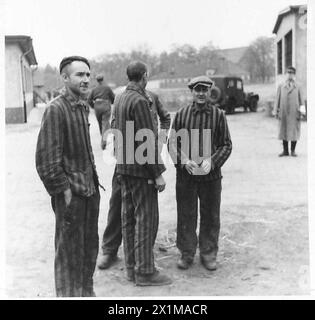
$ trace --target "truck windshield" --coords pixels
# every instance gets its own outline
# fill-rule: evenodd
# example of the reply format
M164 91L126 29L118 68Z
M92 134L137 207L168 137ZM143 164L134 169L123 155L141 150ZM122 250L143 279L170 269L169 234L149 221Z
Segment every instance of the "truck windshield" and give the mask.
M237 89L242 89L242 83L239 79L237 82Z
M229 80L228 83L228 87L227 85L228 88L233 87L234 87L234 80Z

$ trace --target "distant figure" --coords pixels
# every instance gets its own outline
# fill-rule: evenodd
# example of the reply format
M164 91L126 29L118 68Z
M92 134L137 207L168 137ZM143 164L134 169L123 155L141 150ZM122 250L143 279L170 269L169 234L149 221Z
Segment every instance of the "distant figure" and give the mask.
M295 151L297 141L300 137L300 119L301 121L300 107L302 104L301 90L295 81L296 68L292 67L287 67L287 79L284 83L279 85L277 92L276 105L275 104L276 112L276 116L279 120L279 134L278 138L283 141L283 152L278 156L282 157L285 156L289 156L288 143L291 140L291 156L296 157L297 155Z
M98 122L101 135L108 129L110 128L110 123L109 121L111 113L111 104L113 104L115 96L113 92L109 86L103 84L104 79L104 75L99 74L96 77L98 84L94 89L92 89L88 99L88 102L93 109L94 107L96 117ZM105 147L103 144L102 146L103 150Z
M77 56L73 56L62 59L59 68L65 87L61 94L48 105L43 116L42 122L38 137L36 153L36 169L47 191L51 197L51 203L56 218L55 241L55 280L56 296L61 297L91 297L95 296L93 288L93 277L98 251L98 222L100 195L99 190L99 184L90 139L88 118L89 108L87 101L88 87L90 79L90 65L87 59Z

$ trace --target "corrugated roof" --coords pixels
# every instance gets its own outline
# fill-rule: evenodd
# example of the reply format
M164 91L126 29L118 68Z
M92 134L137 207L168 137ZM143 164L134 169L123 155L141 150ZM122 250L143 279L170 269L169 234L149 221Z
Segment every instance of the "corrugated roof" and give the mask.
M28 36L22 35L6 35L5 38L5 44L18 44L20 47L23 53L29 52L25 56L30 65L38 65L35 54L32 42L32 38Z
M278 30L283 18L288 15L292 13L295 13L302 9L303 11L307 11L307 6L306 4L304 5L296 5L290 6L281 11L280 12L277 18L276 24L275 25L273 29L273 33L276 34Z

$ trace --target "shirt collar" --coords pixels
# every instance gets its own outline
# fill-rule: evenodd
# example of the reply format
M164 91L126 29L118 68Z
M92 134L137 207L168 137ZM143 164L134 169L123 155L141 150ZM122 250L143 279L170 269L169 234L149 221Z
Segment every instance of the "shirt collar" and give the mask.
M89 112L89 106L86 100L76 95L68 88L63 88L61 94L69 103L71 106L71 110L75 112L78 107L80 108L84 108L82 109L86 112Z
M286 80L286 86L289 87L290 87L291 84L293 88L294 86L295 88L296 84L294 79L288 80L290 79Z
M192 107L192 111L194 114L201 113L210 113L211 111L211 106L209 102L208 102L204 105L201 107L194 102L193 103Z

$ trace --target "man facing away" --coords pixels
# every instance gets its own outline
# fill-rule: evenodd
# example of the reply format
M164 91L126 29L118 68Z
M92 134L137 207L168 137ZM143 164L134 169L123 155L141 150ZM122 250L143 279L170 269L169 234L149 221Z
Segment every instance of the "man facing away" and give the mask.
M112 191L109 203L109 208L106 227L103 235L102 246L102 255L97 266L101 269L108 269L117 259L117 253L122 240L121 219L121 204L122 200L121 193L121 187L116 170L115 171L112 180ZM160 121L160 125L159 142L166 143L169 127L170 129L171 118L169 113L163 106L159 99L157 94L146 90L145 93L152 106L154 125L158 128L158 116ZM113 115L112 120L112 127L114 127L115 120Z
M125 91L115 99L114 106L115 129L122 134L123 142L116 145L117 138L115 134L115 147L117 162L116 171L121 181L122 197L122 229L127 280L134 281L137 286L153 286L171 284L171 279L157 271L155 266L153 249L157 234L159 214L158 209L158 191L162 192L166 185L162 174L165 168L158 151L158 140L157 127L154 123L151 102L145 91L148 76L147 67L144 63L137 61L129 64L127 68L127 74L129 81ZM138 152L146 138L150 140L148 147L142 152ZM145 159L141 158L145 154Z
M289 148L288 144L291 140L291 156L296 157L297 155L295 151L297 141L300 137L300 132L301 120L300 107L302 104L302 100L301 91L298 85L295 81L296 68L292 67L287 67L287 78L285 83L279 85L277 92L276 107L276 116L279 120L279 134L278 138L283 141L283 152L278 156L282 157L285 156L289 156Z
M220 225L221 179L221 168L231 154L232 144L226 118L224 112L217 107L210 104L209 100L211 87L213 83L211 79L205 76L201 76L192 79L188 86L192 91L193 103L180 109L176 114L173 123L169 141L169 150L176 167L176 190L177 212L177 246L181 254L177 266L181 269L187 269L192 265L199 241L200 261L207 270L215 270ZM200 217L199 240L196 233L198 209L198 198L200 203ZM178 137L180 132L187 132L187 136L180 139Z
M41 127L39 132L36 153L36 169L46 189L51 197L51 204L56 217L55 240L55 263L54 267L56 295L60 297L90 297L95 296L93 288L93 278L98 252L98 222L100 197L99 192L99 184L90 139L88 118L89 108L86 99L90 78L90 66L87 59L77 56L63 58L60 64L60 71L65 87L63 93L51 102L47 107L43 116Z
M104 77L102 74L98 74L96 77L98 84L95 88L94 87L91 91L88 98L88 102L93 109L94 107L96 117L98 122L99 129L102 136L103 132L109 129L110 125L109 121L111 113L111 104L113 104L115 96L113 92L110 87L104 84ZM102 144L102 149L106 146Z

